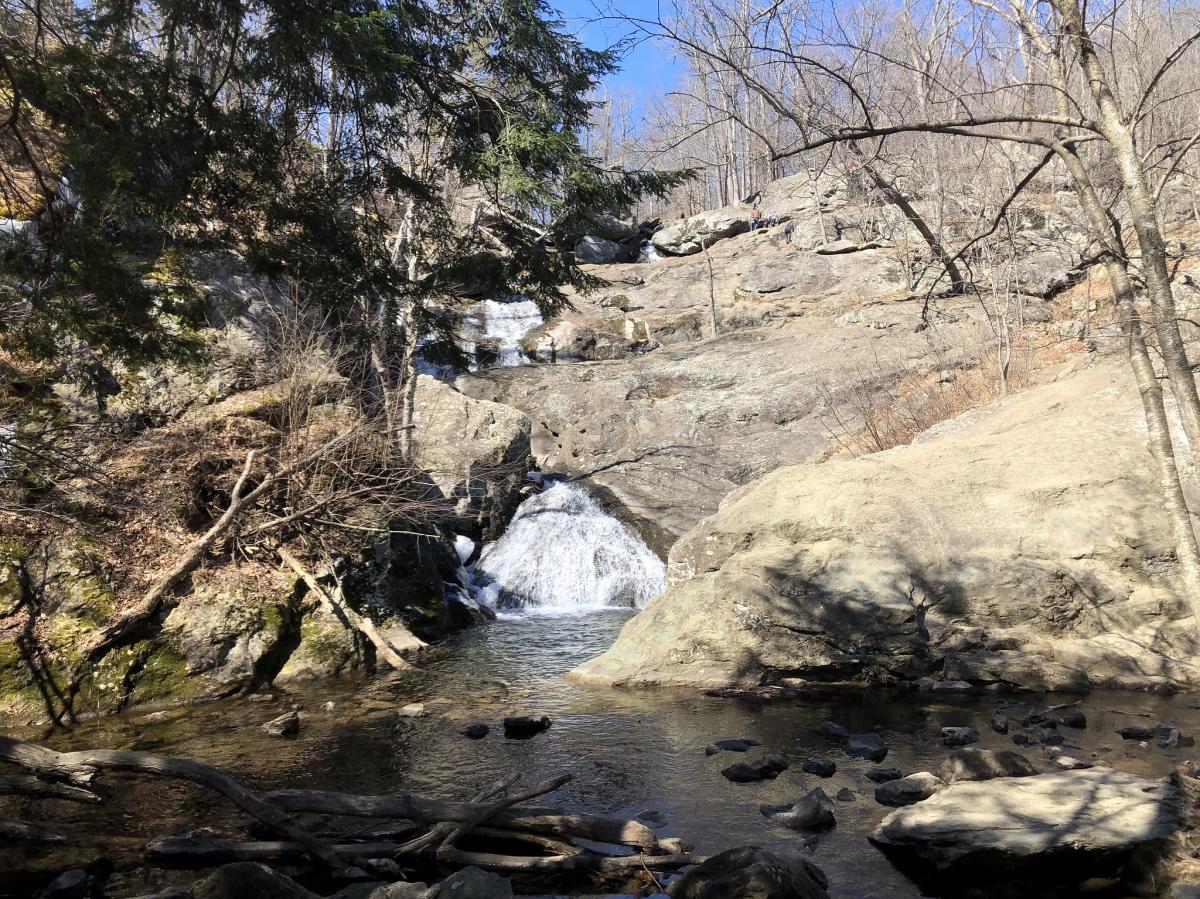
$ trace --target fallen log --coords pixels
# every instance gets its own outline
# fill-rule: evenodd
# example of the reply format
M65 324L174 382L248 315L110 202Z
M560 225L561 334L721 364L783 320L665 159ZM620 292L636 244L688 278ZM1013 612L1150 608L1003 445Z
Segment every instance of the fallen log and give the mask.
M417 854L441 840L456 827L453 823L442 822L437 824L428 832L398 847L393 855ZM485 789L475 796L475 802L482 802L505 790L519 779L519 774L511 774Z
M145 850L147 860L167 863L174 867L191 868L202 868L234 862L267 862L302 863L309 853L303 844L293 841L230 841L196 835L160 838L148 843ZM330 847L345 859L389 858L398 846L392 842L363 842L359 843L337 843Z
M12 795L36 798L46 798L89 803L101 803L102 797L88 789L63 783L44 780L35 776L0 776L0 795Z
M507 808L554 791L574 778L568 774L537 785L530 789L514 795L502 798L484 807L451 830L438 848L438 858L445 861L444 856L453 850L459 840L473 829Z
M216 792L278 833L302 844L314 857L331 866L341 868L345 863L327 844L294 823L279 807L264 801L221 770L195 761L139 752L108 750L84 750L60 753L31 743L0 735L0 760L14 764L43 777L66 780L74 784L89 784L99 771L105 770L134 772L188 781Z
M414 794L361 795L317 790L282 790L263 794L265 800L288 812L409 820L421 823L464 822L482 809L477 803L435 799ZM652 852L657 846L657 838L649 827L634 820L572 812L549 806L518 805L500 812L491 819L491 825L505 828L585 838L596 842L628 846Z
M439 860L448 863L511 873L587 870L601 872L611 872L645 868L653 870L672 869L702 863L708 857L690 854L657 855L639 854L624 856L606 856L586 851L577 854L542 857L517 856L493 853L466 851L454 847L444 854L439 853Z
M58 843L66 841L66 837L43 826L8 818L0 817L0 836L10 839L34 842L49 842Z

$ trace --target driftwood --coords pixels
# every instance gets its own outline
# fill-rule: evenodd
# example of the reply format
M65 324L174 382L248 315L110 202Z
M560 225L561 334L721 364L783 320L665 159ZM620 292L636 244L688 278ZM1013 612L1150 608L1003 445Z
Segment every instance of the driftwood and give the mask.
M0 817L0 836L10 839L34 842L48 842L59 843L67 841L64 836L39 825L7 818Z
M37 798L47 798L90 803L100 803L103 797L85 788L57 782L44 780L34 776L16 776L6 777L0 776L0 795L13 795Z
M280 557L304 582L328 613L343 622L346 626L363 634L374 646L379 658L396 670L411 670L414 666L401 657L394 647L383 638L370 618L360 616L337 596L338 591L331 595L307 569L284 547L277 550ZM418 646L426 645L413 636L414 645Z
M276 806L264 801L219 769L194 761L138 752L106 750L86 750L62 753L9 737L0 736L0 760L12 763L43 777L62 779L77 785L88 785L101 770L128 771L189 781L221 794L240 808L278 833L302 844L316 858L334 867L344 867L344 861L328 845L297 825Z
M185 867L205 867L233 861L275 862L292 865L314 859L339 870L354 864L398 878L397 858L423 859L443 865L471 865L510 873L579 871L597 873L678 868L703 862L703 857L680 851L677 841L658 842L652 830L636 821L572 813L556 808L525 805L530 800L554 791L573 778L567 774L514 793L507 793L519 778L513 774L480 791L472 802L442 800L410 794L367 796L304 790L283 791L258 796L217 768L189 760L138 752L99 750L59 752L0 735L0 760L22 767L36 776L0 778L0 793L93 802L101 799L88 788L102 771L123 771L186 780L218 793L284 838L277 841L228 841L200 834L154 840L145 848L148 859ZM291 812L314 812L337 817L403 820L428 828L426 833L405 843L398 842L411 831L388 829L360 840L354 833L319 837L291 819ZM38 825L0 818L0 836L12 839L62 842L66 838ZM530 854L509 854L459 847L470 836L477 846L507 845L512 853L528 846ZM610 854L596 844L632 846L640 851L630 855Z
M423 823L461 822L478 813L480 806L468 802L434 799L413 794L361 795L311 790L283 790L265 794L263 798L287 811L370 818L404 819ZM633 820L571 812L556 807L518 805L499 812L489 820L492 825L511 829L580 837L603 843L629 846L653 852L657 845L655 834L649 827Z

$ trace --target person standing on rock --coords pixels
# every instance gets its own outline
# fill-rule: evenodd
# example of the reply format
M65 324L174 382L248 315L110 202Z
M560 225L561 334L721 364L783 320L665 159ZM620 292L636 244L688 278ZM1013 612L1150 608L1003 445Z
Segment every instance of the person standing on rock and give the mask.
M750 217L750 230L753 232L757 230L761 224L761 211L756 207L752 209Z

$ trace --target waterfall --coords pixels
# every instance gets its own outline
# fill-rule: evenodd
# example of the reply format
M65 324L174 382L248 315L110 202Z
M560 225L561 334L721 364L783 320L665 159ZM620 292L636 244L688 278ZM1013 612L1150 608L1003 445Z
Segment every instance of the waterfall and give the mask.
M485 546L473 570L476 598L492 606L574 610L619 607L641 608L665 587L665 565L628 527L604 511L597 501L576 485L560 482L523 502L502 538Z
M463 316L463 334L468 342L467 349L479 362L478 345L485 342L493 346L496 356L495 365L509 367L525 364L526 360L519 343L530 331L544 322L541 313L534 301L515 295L501 300L487 299L473 304Z
M664 258L657 250L650 240L646 240L639 246L637 262L642 263L648 263L660 261Z

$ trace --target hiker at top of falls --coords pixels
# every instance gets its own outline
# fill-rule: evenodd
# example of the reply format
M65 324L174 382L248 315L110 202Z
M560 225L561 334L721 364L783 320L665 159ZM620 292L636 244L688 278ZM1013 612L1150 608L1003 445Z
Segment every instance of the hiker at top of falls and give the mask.
M762 212L756 207L752 209L750 217L750 227L751 231L755 231L760 227L762 220Z

